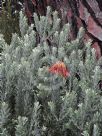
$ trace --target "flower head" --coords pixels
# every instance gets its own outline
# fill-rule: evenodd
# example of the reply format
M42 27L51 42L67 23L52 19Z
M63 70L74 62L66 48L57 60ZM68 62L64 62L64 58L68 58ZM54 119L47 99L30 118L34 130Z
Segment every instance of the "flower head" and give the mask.
M66 66L62 61L59 61L54 64L49 68L49 72L54 73L52 74L57 74L61 75L66 78L67 77L71 76L70 75L69 71Z

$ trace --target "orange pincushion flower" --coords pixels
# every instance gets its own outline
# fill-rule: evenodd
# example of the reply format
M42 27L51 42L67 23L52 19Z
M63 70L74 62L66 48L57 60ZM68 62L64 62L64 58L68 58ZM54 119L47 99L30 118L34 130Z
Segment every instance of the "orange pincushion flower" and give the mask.
M66 78L66 77L70 76L69 70L68 70L63 62L59 61L54 64L49 68L49 72L56 74L59 74Z

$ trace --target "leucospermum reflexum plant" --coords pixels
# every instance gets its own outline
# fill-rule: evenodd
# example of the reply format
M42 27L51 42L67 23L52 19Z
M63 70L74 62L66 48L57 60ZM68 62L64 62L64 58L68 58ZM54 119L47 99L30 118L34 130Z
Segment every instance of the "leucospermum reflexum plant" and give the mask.
M11 44L8 46L1 35L0 40L0 44L2 51L0 57L0 135L3 136L100 136L102 129L102 95L101 90L99 84L102 79L101 64L102 63L101 58L96 61L95 50L91 48L91 41L84 43L83 40L84 31L83 28L80 28L78 35L76 39L72 41L70 39L70 24L65 24L61 29L60 25L61 21L58 17L58 13L56 11L52 12L49 6L47 10L46 16L42 16L38 17L36 13L34 13L34 26L33 24L29 27L27 24L27 19L21 11L20 14L20 23L21 37L16 34L13 34Z

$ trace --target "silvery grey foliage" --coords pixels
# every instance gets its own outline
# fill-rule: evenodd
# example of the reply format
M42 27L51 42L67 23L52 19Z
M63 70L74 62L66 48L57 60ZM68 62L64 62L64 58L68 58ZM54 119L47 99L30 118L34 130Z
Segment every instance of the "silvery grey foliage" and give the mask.
M27 119L28 118L19 116L17 120L16 131L15 132L15 136L23 136L27 135Z
M70 24L67 24L60 28L60 20L56 11L52 12L48 6L46 16L42 16L38 17L36 13L34 13L34 25L32 24L29 28L26 18L21 11L20 14L20 23L21 37L16 34L13 34L11 44L8 46L1 37L0 47L2 47L0 69L0 125L3 127L0 130L0 134L3 136L7 136L12 135L19 136L60 136L99 136L101 132L102 128L102 101L101 92L100 88L98 84L102 77L102 73L100 67L100 62L97 61L95 55L95 50L91 48L91 41L85 43L81 40L83 40L84 31L81 27L78 34L77 39L70 41ZM62 61L66 66L70 73L70 76L66 77L66 78L59 74L54 74L49 72L49 68L58 61ZM85 57L82 56L85 54Z

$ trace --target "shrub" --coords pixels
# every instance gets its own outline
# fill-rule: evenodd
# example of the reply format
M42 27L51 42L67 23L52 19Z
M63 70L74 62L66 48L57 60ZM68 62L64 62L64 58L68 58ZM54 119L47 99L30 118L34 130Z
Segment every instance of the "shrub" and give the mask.
M17 136L74 136L100 136L102 133L102 98L101 91L99 87L99 82L102 76L100 65L101 65L101 58L97 62L94 49L91 49L91 40L87 43L83 43L84 29L80 28L79 32L76 39L70 42L70 24L65 24L61 30L60 27L60 20L57 12L51 12L50 6L48 7L46 16L42 16L38 17L36 13L34 13L34 25L28 26L26 18L22 12L20 12L20 25L21 37L14 33L9 47L1 36L0 41L0 45L2 48L0 68L0 132L1 136L10 136L8 135Z

